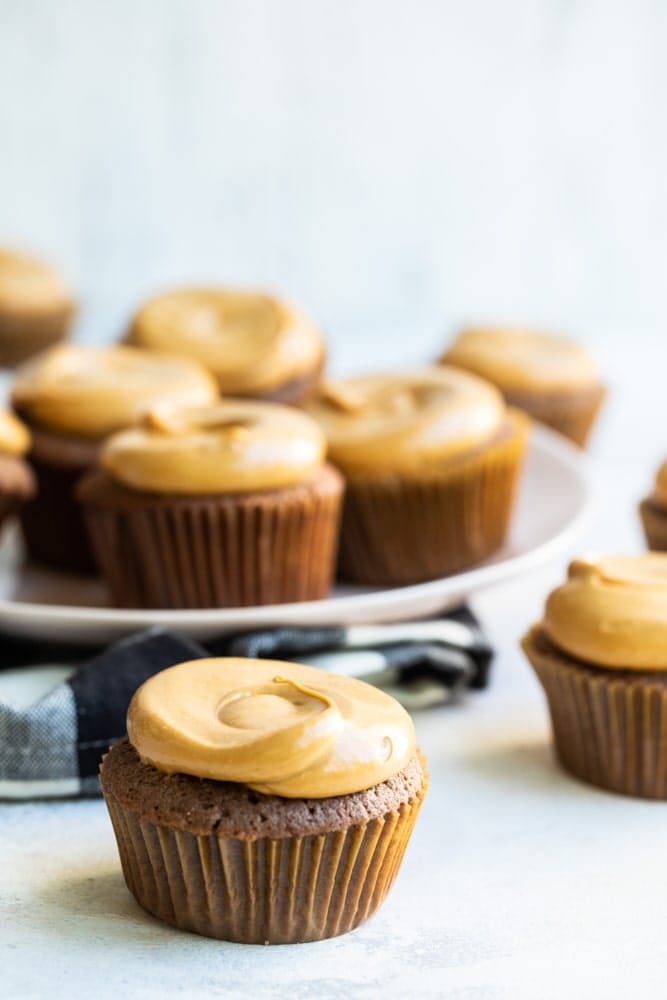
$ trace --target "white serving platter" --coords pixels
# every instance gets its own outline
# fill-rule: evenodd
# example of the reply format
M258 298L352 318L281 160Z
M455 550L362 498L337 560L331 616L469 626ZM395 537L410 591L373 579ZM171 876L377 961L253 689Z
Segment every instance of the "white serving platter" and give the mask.
M202 640L224 633L274 625L296 625L311 626L387 622L431 615L450 607L477 591L527 572L551 558L572 543L581 525L589 494L585 456L565 439L544 427L533 428L511 531L506 545L492 559L464 572L417 585L389 588L337 587L328 600L247 608L190 610L123 610L107 607L104 589L100 582L46 571L24 565L17 533L7 532L0 547L0 633L49 641L76 643L104 643L146 627L163 626Z

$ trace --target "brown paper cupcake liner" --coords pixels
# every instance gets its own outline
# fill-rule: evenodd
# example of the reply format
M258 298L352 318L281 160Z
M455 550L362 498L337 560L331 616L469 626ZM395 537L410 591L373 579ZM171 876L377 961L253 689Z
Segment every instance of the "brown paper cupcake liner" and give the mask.
M523 648L538 676L548 701L557 756L565 770L585 782L618 793L650 799L667 799L667 674L590 667L560 653L545 638L538 625L523 640Z
M0 367L13 367L50 346L66 338L69 332L75 309L70 305L64 305L59 309L43 314L29 315L5 312L0 312Z
M118 844L126 884L141 906L150 913L175 927L210 937L243 943L274 944L313 941L340 935L358 926L374 913L387 894L397 874L425 792L426 782L418 796L381 818L340 831L304 836L288 836L280 839L258 838L249 840L196 834L156 825L121 805L109 792L105 795Z
M639 510L646 540L649 549L655 551L667 551L667 508L659 504L650 498L646 498L640 505Z
M175 608L231 607L313 600L325 597L330 590L334 569L343 482L338 472L326 466L311 481L284 489L247 495L194 496L172 497L133 491L112 482L103 472L94 472L82 482L79 492L100 570L107 581L113 605L124 607Z
M526 421L519 415L512 415L508 429L493 443L474 455L429 478L416 481L398 476L348 480L343 510L339 570L342 579L376 585L401 585L431 579L460 570L484 559L501 547L507 533L526 441Z
M551 395L537 392L503 391L508 404L522 410L538 421L552 428L573 441L581 447L585 446L606 394L605 386L597 385L590 388L569 391Z

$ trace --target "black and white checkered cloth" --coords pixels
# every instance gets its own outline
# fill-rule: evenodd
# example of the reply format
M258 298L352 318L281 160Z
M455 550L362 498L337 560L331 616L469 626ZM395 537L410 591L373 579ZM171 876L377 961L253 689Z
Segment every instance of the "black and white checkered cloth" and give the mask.
M161 629L151 629L119 641L80 664L81 649L58 649L59 663L53 664L54 647L5 639L0 647L0 798L19 799L100 794L97 775L100 758L107 748L125 733L127 707L134 691L150 676L176 663L211 655L227 655L292 660L333 669L340 673L361 677L387 689L412 710L452 700L465 689L486 687L492 652L472 614L464 607L439 619L401 624L319 629L278 628L232 636L209 643L207 649L187 638Z

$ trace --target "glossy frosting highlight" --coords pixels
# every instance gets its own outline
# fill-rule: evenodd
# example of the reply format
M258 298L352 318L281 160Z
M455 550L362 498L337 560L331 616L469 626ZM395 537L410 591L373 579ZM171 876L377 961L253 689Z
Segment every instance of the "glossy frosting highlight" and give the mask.
M11 400L20 413L36 424L61 433L99 439L136 422L151 407L164 401L195 405L208 403L218 398L217 385L209 373L197 363L187 358L160 355L123 345L103 346L59 345L35 357L19 369L12 387Z
M598 373L592 358L582 346L568 339L551 334L511 328L472 328L462 331L442 357L443 363L460 366L490 380L504 390L540 389L557 390L598 384Z
M7 250L0 250L0 307L28 313L64 307L71 305L70 294L58 272L46 264L28 255Z
M667 669L667 555L654 553L635 556L599 556L575 560L570 564L567 581L550 594L546 604L543 627L551 641L566 653L590 663L606 667L646 669Z
M319 669L280 661L219 658L195 660L165 670L146 681L133 697L128 714L128 735L143 761L171 774L177 772L216 780L243 783L260 792L291 798L322 798L362 791L388 779L403 769L415 753L414 729L409 715L391 696L361 681L332 674Z
M133 320L128 337L129 342L154 350L185 354L195 358L215 374L223 394L250 395L268 392L292 380L308 374L322 365L324 354L322 338L311 322L297 310L276 298L264 293L216 288L195 288L175 291L158 296L141 307Z
M321 424L329 443L329 457L348 473L420 473L431 468L434 461L460 457L486 442L497 433L505 418L506 410L500 393L491 385L474 376L456 369L441 366L404 373L363 376L326 384L318 396L307 401L303 407Z
M115 435L107 442L102 454L102 465L113 478L129 487L150 492L185 494L233 493L267 489L275 489L305 481L323 465L326 449L325 438L316 423L300 411L282 405L242 400L228 400L204 407L176 407L168 405L155 408L149 413L143 425Z

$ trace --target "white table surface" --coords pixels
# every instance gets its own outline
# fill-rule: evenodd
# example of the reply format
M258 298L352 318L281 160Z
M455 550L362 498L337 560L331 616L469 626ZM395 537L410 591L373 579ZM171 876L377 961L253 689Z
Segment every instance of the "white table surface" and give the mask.
M566 557L530 577L479 595L474 602L498 651L490 690L469 695L463 704L422 713L416 720L419 741L429 760L432 783L397 882L383 907L365 926L346 936L317 944L265 948L221 943L174 931L144 914L123 885L111 827L101 800L0 805L0 997L291 997L441 997L454 1000L649 997L663 995L667 963L666 805L625 799L588 788L559 772L552 758L547 714L539 686L516 645L521 632L538 616L546 592L561 578ZM666 353L657 334L606 352L612 395L594 444L595 500L589 526L579 549L636 550L642 546L634 508L667 444L660 365Z

